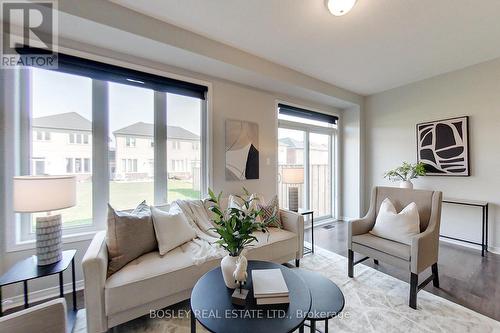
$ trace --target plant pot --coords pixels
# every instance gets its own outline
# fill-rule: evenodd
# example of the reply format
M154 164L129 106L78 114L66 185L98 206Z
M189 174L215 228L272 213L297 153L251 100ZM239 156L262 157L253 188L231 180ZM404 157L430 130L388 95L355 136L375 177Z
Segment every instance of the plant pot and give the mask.
M221 269L223 278L225 283L228 288L233 289L237 288L238 286L233 276L233 272L234 273L236 269L236 265L238 258L238 256L232 256L228 254L222 259L221 264Z
M407 180L408 181L404 181L400 182L399 186L400 188L409 189L413 189L413 183L411 181Z

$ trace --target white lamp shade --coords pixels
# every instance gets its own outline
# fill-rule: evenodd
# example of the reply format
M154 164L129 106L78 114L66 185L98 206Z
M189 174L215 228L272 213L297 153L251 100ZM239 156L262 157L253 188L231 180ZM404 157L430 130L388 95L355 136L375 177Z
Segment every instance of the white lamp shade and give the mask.
M284 168L282 171L282 182L285 184L300 184L304 183L304 169L302 168Z
M31 213L40 212L47 212L72 207L76 205L76 176L20 176L14 178L14 211L19 212Z

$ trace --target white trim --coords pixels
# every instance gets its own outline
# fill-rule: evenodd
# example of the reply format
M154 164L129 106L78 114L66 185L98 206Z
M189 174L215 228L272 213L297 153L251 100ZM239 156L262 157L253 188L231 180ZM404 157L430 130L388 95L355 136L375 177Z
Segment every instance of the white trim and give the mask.
M100 230L91 230L93 231L88 231L76 233L72 233L67 235L62 235L62 244L69 244L88 240L92 240L94 236ZM31 250L36 248L36 239L30 239L32 240L21 241L11 244L6 245L6 253L18 252L20 251Z
M34 291L28 293L29 304L36 302L47 300L50 298L59 297L59 285L57 286L48 288ZM24 305L24 294L22 293L19 295L8 298L3 299L2 302L3 311L22 306ZM64 290L64 294L68 294L72 293L72 281L63 285ZM84 289L84 280L76 281L76 290L78 291Z
M472 249L479 251L481 251L481 246L464 242L462 242L454 240L441 237L439 238L440 242L442 242L446 243L460 246ZM488 251L496 254L500 254L500 247L490 246L488 246Z

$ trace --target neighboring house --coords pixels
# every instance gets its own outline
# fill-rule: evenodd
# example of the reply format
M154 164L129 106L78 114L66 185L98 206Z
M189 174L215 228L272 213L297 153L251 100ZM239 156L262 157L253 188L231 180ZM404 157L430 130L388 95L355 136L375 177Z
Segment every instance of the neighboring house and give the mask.
M279 152L279 165L303 165L304 161L304 145L303 141L299 141L289 137L279 139L279 147L278 148ZM312 143L310 146L310 154L309 152L310 160L311 165L327 165L329 161L328 156L328 146L319 144Z
M144 179L152 179L154 175L154 124L139 122L113 132L116 144L115 153L115 159L116 163L115 172L115 179L119 180ZM199 168L200 158L200 140L199 136L183 128L175 126L167 126L167 143L168 155L167 159L168 173L169 178L191 179L193 172L193 168Z
M66 113L36 118L32 119L32 174L37 175L50 174L54 175L67 174L76 174L79 180L87 179L91 177L92 159L92 123L87 119L75 112Z

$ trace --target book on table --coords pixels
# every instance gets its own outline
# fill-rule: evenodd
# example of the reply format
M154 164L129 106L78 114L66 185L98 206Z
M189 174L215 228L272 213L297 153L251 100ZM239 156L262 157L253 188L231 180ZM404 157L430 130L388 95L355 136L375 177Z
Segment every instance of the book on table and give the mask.
M257 304L276 304L289 303L289 291L282 273L280 269L264 269L260 270L252 270L253 292L257 302Z

